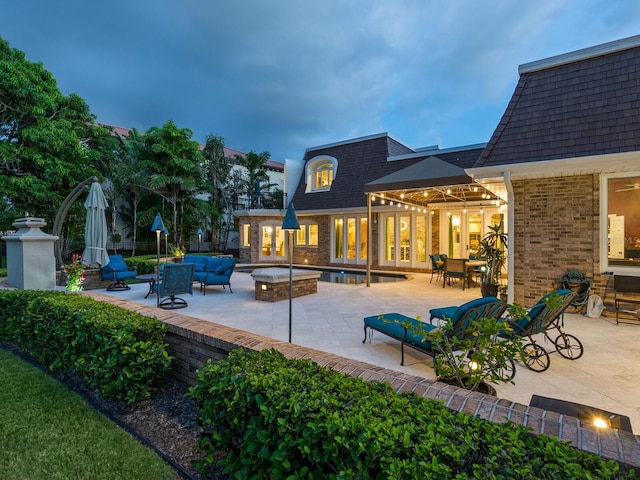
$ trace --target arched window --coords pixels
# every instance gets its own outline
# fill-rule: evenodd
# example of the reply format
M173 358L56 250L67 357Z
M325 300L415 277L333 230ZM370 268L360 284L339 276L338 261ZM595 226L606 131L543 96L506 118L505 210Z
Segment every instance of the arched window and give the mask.
M313 192L329 191L337 172L337 159L326 156L321 156L310 160L307 164L306 169L306 193Z

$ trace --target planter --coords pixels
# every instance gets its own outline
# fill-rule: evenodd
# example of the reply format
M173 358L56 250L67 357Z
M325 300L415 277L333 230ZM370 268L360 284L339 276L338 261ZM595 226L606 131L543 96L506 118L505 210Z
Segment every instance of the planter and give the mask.
M475 389L470 389L466 387L468 390L475 391L485 394L489 395L496 396L496 389L487 383L485 382L480 382ZM439 377L435 379L439 382L445 383L449 385L456 386L461 388L457 381L456 377Z
M499 285L495 285L481 284L481 291L482 297L486 297L490 296L497 297L499 288Z

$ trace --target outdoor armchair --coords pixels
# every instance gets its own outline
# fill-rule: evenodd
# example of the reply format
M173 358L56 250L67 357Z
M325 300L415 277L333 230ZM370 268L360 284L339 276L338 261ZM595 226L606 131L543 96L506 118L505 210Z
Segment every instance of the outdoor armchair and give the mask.
M187 307L188 303L183 298L177 297L177 295L186 294L192 295L192 291L194 270L194 264L174 263L176 264L168 263L164 265L162 273L162 280L152 286L157 295L157 306L164 309L175 309Z
M101 267L101 276L102 280L114 280L107 288L108 291L118 291L127 290L131 288L123 281L129 278L134 278L137 274L136 269L130 270L121 255L109 255L109 262L105 266Z

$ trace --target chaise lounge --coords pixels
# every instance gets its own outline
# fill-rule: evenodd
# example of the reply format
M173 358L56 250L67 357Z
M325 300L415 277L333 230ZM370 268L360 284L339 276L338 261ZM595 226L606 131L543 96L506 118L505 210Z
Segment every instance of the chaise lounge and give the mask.
M365 336L363 343L367 341L367 333L370 341L374 330L389 336L401 342L401 365L404 365L404 349L405 345L432 356L435 366L435 357L437 353L432 342L426 339L427 335L440 327L397 313L391 313L364 318L364 330ZM495 297L483 297L466 303L456 308L450 318L451 329L446 333L449 338L462 340L469 335L468 329L472 322L484 318L500 318L507 309L507 304Z

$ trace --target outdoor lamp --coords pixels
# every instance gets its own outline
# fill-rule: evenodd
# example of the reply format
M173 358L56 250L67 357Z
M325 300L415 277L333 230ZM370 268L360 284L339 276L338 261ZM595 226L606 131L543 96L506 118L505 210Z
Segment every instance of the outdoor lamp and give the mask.
M165 228L163 231L163 233L165 237L165 257L169 256L168 255L168 236L169 232L168 231L165 226Z
M292 340L292 295L292 273L293 251L293 235L295 230L300 230L300 225L292 202L289 205L286 211L282 226L282 229L287 231L289 234L288 242L289 240L289 340L288 338L290 344Z
M201 253L201 245L202 233L203 233L201 228L198 228L197 232L198 238L198 253Z
M166 229L161 217L159 211L156 215L152 224L151 231L156 231L157 247L157 258L156 279L156 283L159 283L159 266L160 244L160 233L166 231ZM159 305L159 289L156 290L157 298L157 302Z

